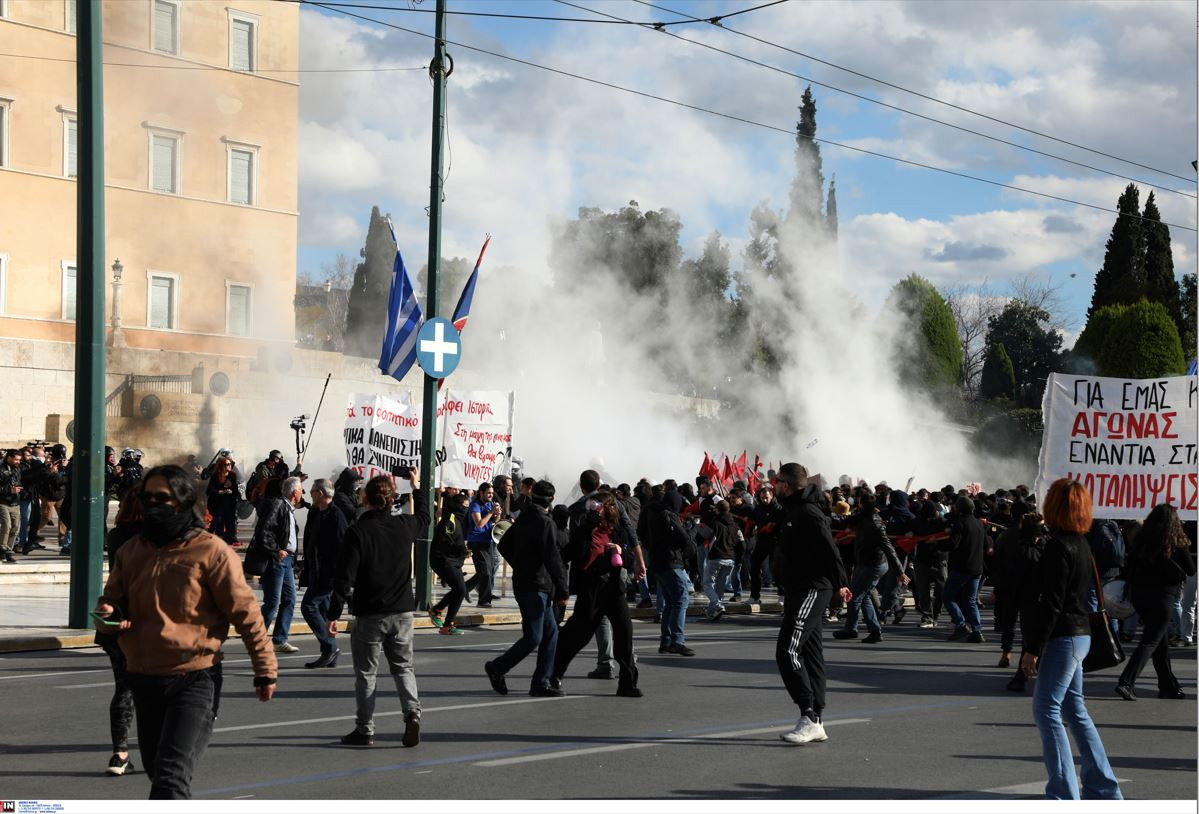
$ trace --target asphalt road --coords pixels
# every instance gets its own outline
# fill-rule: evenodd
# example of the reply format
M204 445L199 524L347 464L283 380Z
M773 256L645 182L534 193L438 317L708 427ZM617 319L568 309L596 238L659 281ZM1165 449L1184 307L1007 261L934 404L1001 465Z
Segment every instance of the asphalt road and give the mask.
M267 705L253 699L247 661L238 641L230 642L220 719L194 782L196 798L394 799L399 798L977 798L1038 797L1045 786L1039 739L1031 720L1031 698L1003 690L1010 671L995 668L999 646L944 643L944 630L922 631L906 623L876 645L825 640L831 675L826 743L791 748L777 738L797 716L778 679L772 653L778 617L758 616L687 624L696 657L657 656L656 625L635 622L644 699L615 698L615 682L585 679L595 653L584 650L567 675L565 699L534 699L526 696L532 656L508 677L511 694L501 698L490 689L481 666L518 636L514 627L473 630L458 638L418 633L416 662L424 713L420 747L404 749L399 704L390 678L381 679L375 748L342 748L336 740L353 727L353 678L347 654L335 670L306 671L302 666L317 650L308 636L294 639L305 652L283 659L278 696ZM149 782L141 771L122 778L107 777L109 676L106 657L98 650L8 655L0 660L3 725L0 799L93 799L146 797ZM1193 650L1174 650L1176 671L1191 698L1183 701L1156 700L1152 666L1141 682L1143 700L1130 704L1113 695L1114 672L1087 678L1088 702L1127 798L1195 799L1197 778L1196 656Z

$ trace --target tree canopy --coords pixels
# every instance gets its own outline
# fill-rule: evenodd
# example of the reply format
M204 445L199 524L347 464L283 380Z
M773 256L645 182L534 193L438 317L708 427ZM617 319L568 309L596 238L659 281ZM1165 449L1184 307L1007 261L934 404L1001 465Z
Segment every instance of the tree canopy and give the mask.
M914 332L916 341L913 353L903 355L899 361L903 377L927 389L949 388L958 383L961 372L963 355L953 315L943 297L929 281L913 273L894 286L889 297L887 308L901 315L907 326Z
M1007 303L1000 313L991 317L988 322L987 347L1002 344L1013 365L1019 401L1029 406L1039 406L1049 372L1055 372L1062 360L1061 347L1063 335L1046 325L1050 317L1047 311L1018 299L1013 299Z
M1123 378L1152 378L1185 373L1185 359L1176 327L1164 305L1144 299L1124 309L1114 321L1104 340L1098 359L1099 375Z

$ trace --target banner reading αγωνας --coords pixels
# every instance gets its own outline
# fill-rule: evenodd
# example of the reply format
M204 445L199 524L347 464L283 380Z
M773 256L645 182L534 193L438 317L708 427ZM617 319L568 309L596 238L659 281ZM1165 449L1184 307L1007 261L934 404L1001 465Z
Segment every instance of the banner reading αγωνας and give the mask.
M1196 520L1199 482L1196 471L1197 376L1138 380L1056 374L1050 375L1043 401L1044 427L1035 492L1042 501L1050 484L1059 477L1081 481L1092 496L1094 517L1111 519L1143 519L1156 504L1174 504L1183 520Z

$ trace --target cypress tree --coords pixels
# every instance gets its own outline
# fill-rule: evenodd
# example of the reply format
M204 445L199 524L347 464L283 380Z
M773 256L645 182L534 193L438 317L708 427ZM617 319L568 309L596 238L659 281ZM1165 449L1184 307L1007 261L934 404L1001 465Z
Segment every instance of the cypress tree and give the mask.
M838 233L838 219L836 198L835 191L835 174L830 182L825 213L825 219L827 234L835 241Z
M980 394L984 399L993 399L1000 398L1015 399L1016 387L1014 366L1002 342L998 342L991 346L988 350L981 373Z
M1135 185L1129 184L1119 199L1117 207L1119 213L1107 242L1103 265L1096 275L1091 306L1088 310L1088 318L1100 307L1115 304L1130 304L1139 300L1144 293L1144 270L1145 248L1140 215L1139 192Z
M1162 223L1152 190L1147 199L1143 214L1142 228L1145 246L1145 282L1144 295L1149 301L1161 303L1166 309L1181 335L1185 332L1181 309L1179 286L1175 277L1170 242L1169 226Z
M1184 353L1188 360L1196 358L1197 340L1196 309L1199 304L1197 301L1196 274L1184 274L1180 288L1180 311L1182 316L1183 328L1181 335Z
M372 210L362 262L357 268L349 295L344 352L348 355L370 358L379 355L387 320L387 311L396 246L392 240L385 220L376 205Z
M819 144L813 140L816 134L816 106L810 85L803 94L800 109L800 118L796 130L796 147L795 151L796 173L790 192L790 219L799 219L808 223L816 223L821 214L823 202L823 182L822 163Z
M1068 364L1068 372L1085 375L1096 375L1098 359L1107 338L1129 307L1125 305L1109 305L1098 309L1091 315L1069 355Z

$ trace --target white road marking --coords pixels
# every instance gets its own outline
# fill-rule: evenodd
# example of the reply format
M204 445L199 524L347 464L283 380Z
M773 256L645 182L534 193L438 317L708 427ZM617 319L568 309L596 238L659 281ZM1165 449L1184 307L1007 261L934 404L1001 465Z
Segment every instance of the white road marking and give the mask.
M593 747L589 747L477 762L475 765L483 767L495 767L595 754L648 748L666 745L693 744L717 738L740 737L770 733L779 733L783 726L777 725L769 727L721 732L674 738L659 738ZM851 718L825 722L825 726L870 722L870 718Z
M561 698L525 698L500 701L469 703L422 709L422 715L435 712L502 706L553 701L564 701L607 696L572 695ZM290 721L282 721L259 724L214 728L213 733L243 731L334 722L356 720L354 715L314 718ZM381 717L403 715L403 711L376 713L376 718Z
M106 681L106 682L72 685L63 685L54 687L57 689L79 689L86 688L109 687L114 685L114 681Z
M1043 779L1026 783L986 789L975 792L963 792L950 795L938 796L932 799L976 799L981 794L1042 797L1045 792L1046 780ZM1123 785L1131 781L1124 778L1117 778L1118 783Z
M101 669L72 670L35 674L0 676L0 681L49 677L59 677L111 672L111 668ZM223 660L224 665L251 663L251 659L227 659ZM278 655L276 660L308 658L311 656L304 654L297 655Z

